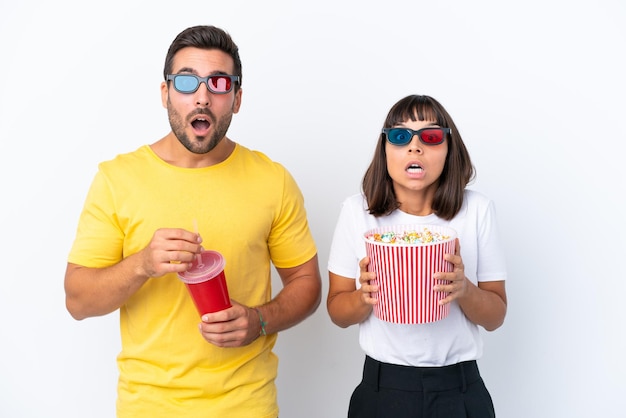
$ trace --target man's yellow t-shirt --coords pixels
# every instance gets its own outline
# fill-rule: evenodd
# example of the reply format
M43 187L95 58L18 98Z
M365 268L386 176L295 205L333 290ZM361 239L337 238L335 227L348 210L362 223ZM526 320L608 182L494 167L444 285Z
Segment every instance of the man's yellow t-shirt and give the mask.
M316 254L316 247L308 226L302 195L294 180L285 168L261 153L237 145L231 156L222 163L206 168L188 169L169 165L154 154L149 145L101 164L89 191L79 222L76 238L68 259L70 263L91 267L110 266L145 247L158 228L183 228L194 232L196 222L205 249L218 250L226 259L225 273L230 297L244 305L257 306L271 299L271 263L280 268L294 267L311 259ZM119 309L122 349L118 357L119 376L117 409L119 418L198 417L261 418L278 416L275 382L278 360L272 351L277 335L262 336L248 346L239 348L218 348L206 342L197 330L200 319L186 288L174 273L149 280Z

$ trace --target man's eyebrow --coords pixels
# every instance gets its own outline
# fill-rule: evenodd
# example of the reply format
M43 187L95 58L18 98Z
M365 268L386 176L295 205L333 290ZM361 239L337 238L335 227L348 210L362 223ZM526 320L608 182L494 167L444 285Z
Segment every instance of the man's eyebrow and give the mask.
M192 68L188 67L183 67L176 72L179 73L193 73L195 72Z
M176 74L185 73L197 74L197 71L190 67L183 67L177 71ZM209 74L212 75L228 75L229 73L225 71L220 70L216 70Z

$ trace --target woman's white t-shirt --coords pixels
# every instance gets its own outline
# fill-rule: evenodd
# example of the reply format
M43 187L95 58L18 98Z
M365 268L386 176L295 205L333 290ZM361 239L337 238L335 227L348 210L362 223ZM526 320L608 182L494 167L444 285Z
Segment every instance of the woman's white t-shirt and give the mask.
M387 216L375 217L368 213L366 200L361 193L348 197L343 203L334 234L328 262L328 270L337 275L354 279L359 288L359 260L366 256L363 234L368 230L382 226L416 224L433 224L447 226L457 231L460 243L460 250L467 278L475 284L485 281L498 281L506 279L505 259L498 236L494 203L482 194L468 189L465 193L463 206L457 215L449 222L434 215L416 216L397 210ZM359 338L361 347L366 354L375 359L387 363L422 367L443 366L481 358L483 346L478 326L467 319L456 302L452 301L448 316L440 321L424 324L399 324L383 321L372 314L359 325Z

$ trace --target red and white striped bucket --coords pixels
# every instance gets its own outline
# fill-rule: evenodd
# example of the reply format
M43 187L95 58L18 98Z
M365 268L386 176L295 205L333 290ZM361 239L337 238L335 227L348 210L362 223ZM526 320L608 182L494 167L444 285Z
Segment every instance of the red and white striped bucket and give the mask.
M419 324L437 321L445 318L449 312L449 304L439 306L438 301L445 298L448 293L432 291L435 284L434 273L452 271L453 265L442 258L447 253L454 254L456 233L453 229L437 225L397 225L372 229L364 234L367 256L371 259L367 270L376 272L376 278L372 283L378 285L379 290L371 296L378 298L378 302L373 309L374 314L380 319L388 322L406 324ZM390 232L401 234L411 231L421 232L426 230L445 238L429 243L393 243L377 242L367 238L373 234L382 234Z

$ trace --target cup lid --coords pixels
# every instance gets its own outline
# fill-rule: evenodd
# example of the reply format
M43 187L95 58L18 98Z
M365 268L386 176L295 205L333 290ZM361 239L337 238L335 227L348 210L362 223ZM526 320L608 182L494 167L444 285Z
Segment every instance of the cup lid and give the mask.
M192 266L186 271L177 274L183 282L192 284L202 282L213 278L223 271L225 264L225 259L219 252L211 250L205 250L200 253L201 263L197 256L192 263Z

